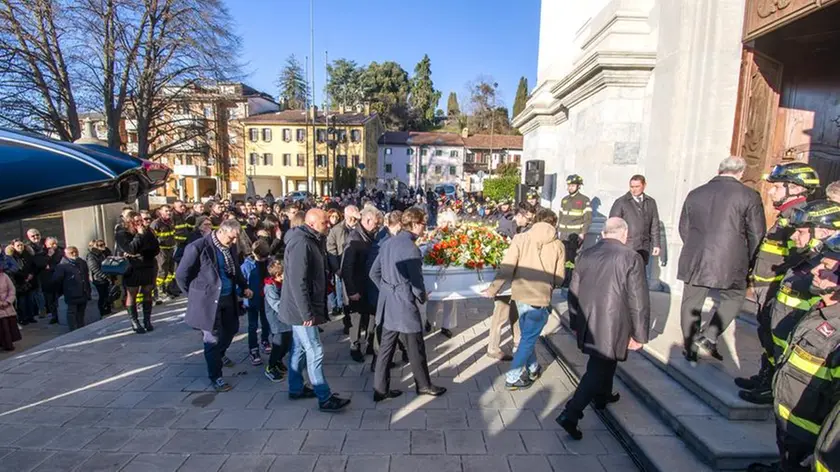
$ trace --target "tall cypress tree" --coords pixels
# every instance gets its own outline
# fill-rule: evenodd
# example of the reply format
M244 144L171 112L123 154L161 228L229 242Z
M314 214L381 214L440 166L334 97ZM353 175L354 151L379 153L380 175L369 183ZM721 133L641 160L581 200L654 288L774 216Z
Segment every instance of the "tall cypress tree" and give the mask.
M513 116L515 117L521 113L525 108L528 97L528 86L526 77L522 76L520 79L517 90L513 107Z
M447 109L447 117L451 118L459 116L461 114L458 102L456 93L451 91L448 98Z
M410 97L410 104L418 119L420 125L425 129L431 127L434 123L436 108L441 96L441 92L434 89L434 87L431 77L431 72L430 59L426 53L421 61L416 64L414 71L414 76L411 82Z

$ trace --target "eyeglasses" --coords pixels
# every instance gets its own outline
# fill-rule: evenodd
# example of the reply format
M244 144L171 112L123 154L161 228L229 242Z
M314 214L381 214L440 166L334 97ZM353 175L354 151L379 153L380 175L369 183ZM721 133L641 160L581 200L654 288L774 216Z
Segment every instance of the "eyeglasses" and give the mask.
M152 221L152 218L143 218L143 221Z

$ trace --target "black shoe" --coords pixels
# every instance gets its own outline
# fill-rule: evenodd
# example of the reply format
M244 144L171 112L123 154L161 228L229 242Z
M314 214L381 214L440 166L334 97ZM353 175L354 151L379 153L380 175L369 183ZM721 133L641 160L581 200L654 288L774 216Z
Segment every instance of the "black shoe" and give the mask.
M323 328L319 327L318 328L319 333L323 333L324 332Z
M605 409L608 404L617 403L620 399L620 394L616 392L612 394L605 398L600 398L593 400L593 408L597 410L601 410Z
M133 331L138 334L142 334L146 333L146 332L145 328L141 325L139 321L136 317L132 317L130 320L131 326Z
M143 325L144 329L148 332L153 332L154 328L151 322L151 316L150 314L148 315L144 315L143 318Z
M751 390L757 387L760 378L760 374L756 374L748 378L746 377L738 377L734 379L734 383L740 388L744 390Z
M18 322L19 325L24 326L28 325L29 323L29 321L27 320L22 320Z
M401 357L402 361L404 364L408 364L409 362L409 357L407 351L403 350L402 353Z
M404 393L400 390L393 389L395 390L391 390L386 394L381 394L375 391L373 397L374 402L380 402L387 399L400 397Z
M377 357L374 353L370 366L370 372L373 373L375 372L375 368Z
M223 356L222 359L222 363L223 367L231 368L232 367L236 365L237 364L233 361L227 356Z
M49 324L58 324L58 319L56 318L52 318L49 320Z
M582 440L583 435L578 427L578 423L576 420L572 420L565 411L554 420L574 439L577 440Z
M533 381L528 378L526 373L526 375L519 378L516 382L512 383L505 381L505 388L510 391L526 390L533 386Z
M768 405L773 404L773 400L774 400L772 388L768 385L758 385L755 389L749 390L742 390L738 392L738 396L747 402L759 405Z
M364 355L360 350L356 349L351 349L350 353L350 357L356 362L361 363L363 363L365 359Z
M375 351L372 344L368 344L365 351L365 355L374 355L375 353Z
M442 335L446 337L451 339L453 337L453 333L448 329L444 328L441 328L440 331Z
M748 378L740 377L735 379L735 384L740 388L744 390L753 390L765 385L769 388L772 384L772 382L774 371L774 367L765 356L762 356L761 363L761 368L757 374Z
M689 362L690 363L697 363L698 359L696 351L683 349L682 354L684 356L685 360Z
M333 393L329 399L322 403L319 403L319 410L327 412L337 412L343 409L350 404L351 400L339 397Z
M710 356L720 361L724 361L722 355L718 352L716 343L711 342L709 339L703 337L695 341L695 344L700 352L702 354Z
M423 389L416 389L416 393L419 395L442 396L447 390L446 388L438 386L432 385L430 387Z
M426 333L430 333L432 329L431 323L428 321L427 320L424 327Z
M349 335L350 330L350 326L344 326L343 330L343 334L345 335Z
M289 392L289 398L292 400L316 398L316 394L312 388L304 385L302 392L296 394Z

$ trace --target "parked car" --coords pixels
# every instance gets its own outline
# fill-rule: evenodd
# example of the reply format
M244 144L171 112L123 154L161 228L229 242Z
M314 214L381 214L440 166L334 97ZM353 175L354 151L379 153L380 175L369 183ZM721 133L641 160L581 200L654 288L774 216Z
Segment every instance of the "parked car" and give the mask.
M309 192L305 191L294 191L286 195L285 200L288 202L296 202L305 200L313 195Z

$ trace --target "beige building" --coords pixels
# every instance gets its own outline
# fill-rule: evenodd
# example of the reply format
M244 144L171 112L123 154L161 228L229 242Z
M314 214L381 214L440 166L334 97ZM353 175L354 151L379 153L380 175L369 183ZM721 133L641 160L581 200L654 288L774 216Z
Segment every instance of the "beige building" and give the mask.
M353 111L341 110L325 113L314 108L308 112L304 110L290 110L247 117L241 120L244 137L244 154L246 158L240 165L240 173L251 179L257 194L264 195L269 188L277 196L285 195L292 191L307 190L318 195L328 193L332 187L336 167L357 168L357 185L373 186L376 182L378 138L384 131L379 116L360 110Z

